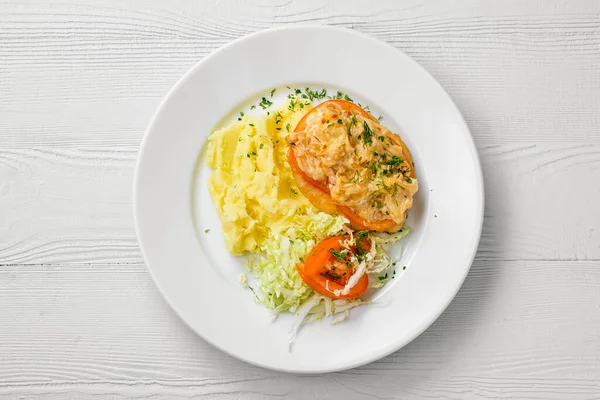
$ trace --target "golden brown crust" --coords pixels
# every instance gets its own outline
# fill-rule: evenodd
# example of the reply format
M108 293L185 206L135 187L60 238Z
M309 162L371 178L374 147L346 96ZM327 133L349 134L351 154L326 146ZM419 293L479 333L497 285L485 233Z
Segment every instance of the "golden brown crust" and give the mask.
M352 103L334 100L323 103L304 116L288 139L290 146L290 163L300 189L314 205L326 212L331 213L336 209L346 215L356 228L384 231L397 230L403 226L407 211L412 205L412 198L418 187L411 155L406 145L398 135L391 132L368 113Z

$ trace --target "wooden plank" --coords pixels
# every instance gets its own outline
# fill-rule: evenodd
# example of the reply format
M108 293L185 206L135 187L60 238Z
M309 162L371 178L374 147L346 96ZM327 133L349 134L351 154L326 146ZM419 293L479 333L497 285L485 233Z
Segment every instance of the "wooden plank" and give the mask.
M131 198L136 151L118 149L106 150L63 150L48 148L43 150L10 150L0 151L0 245L0 263L142 262L134 230ZM480 149L486 184L486 207L483 233L478 254L478 259L600 259L600 207L600 186L591 183L600 181L600 144L521 143L509 144L501 142Z
M467 397L537 399L590 399L600 393L600 327L600 265L598 261L559 262L541 261L477 261L458 295L438 320L422 335L405 348L380 361L358 369L322 376L302 377L263 370L246 364L223 354L198 338L174 315L162 299L142 264L52 265L4 266L0 270L0 321L9 322L0 325L0 395L39 398L93 398L104 397L119 398L148 396L218 398L271 398L293 396L300 398L417 398L422 397L460 399Z
M141 261L133 224L133 211L131 203L133 170L136 152L124 150L47 150L8 150L0 155L0 207L3 211L0 217L1 247L0 263L61 262L124 262Z
M464 114L478 143L482 146L502 140L508 143L539 141L598 143L600 75L597 67L600 63L599 2L585 1L564 3L559 1L525 2L514 0L483 4L474 0L463 2L460 8L442 0L422 4L418 1L404 2L402 6L391 0L375 2L357 1L342 7L335 3L266 1L262 3L239 1L233 7L231 2L201 2L169 6L157 0L144 2L89 3L56 5L45 2L8 2L0 16L0 90L2 94L0 129L2 148L59 147L137 147L148 122L165 93L187 69L219 47L246 34L275 25L310 22L350 27L385 40L413 57L429 70L448 91Z

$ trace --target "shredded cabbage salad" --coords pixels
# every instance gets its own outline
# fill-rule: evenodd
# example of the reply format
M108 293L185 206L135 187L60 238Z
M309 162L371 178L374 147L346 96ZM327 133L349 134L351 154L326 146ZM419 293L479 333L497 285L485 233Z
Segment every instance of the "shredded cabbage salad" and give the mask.
M349 310L358 306L371 303L360 299L344 300L332 299L317 293L304 283L297 270L297 264L302 263L314 246L327 237L344 233L348 238L343 244L349 248L356 243L355 234L367 234L371 242L371 247L344 289L348 289L364 274L369 274L369 288L378 288L383 286L395 276L394 263L385 251L386 244L400 240L410 232L408 226L393 234L369 232L356 233L347 228L348 220L340 215L333 216L322 212L315 212L308 209L309 219L304 216L282 232L271 231L259 254L252 255L247 258L247 268L257 278L258 288L249 287L245 274L240 277L240 283L253 291L257 302L264 305L276 315L287 310L296 315L296 320L290 331L289 338L290 346L302 324L330 317L333 324L338 323L349 317Z

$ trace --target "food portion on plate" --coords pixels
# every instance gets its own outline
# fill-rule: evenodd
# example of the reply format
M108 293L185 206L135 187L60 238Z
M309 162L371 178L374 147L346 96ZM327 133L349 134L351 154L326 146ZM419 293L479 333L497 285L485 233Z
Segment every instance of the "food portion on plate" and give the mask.
M241 112L234 122L213 132L208 140L207 157L212 172L208 184L210 193L222 223L224 237L228 250L235 255L247 255L247 268L256 277L258 288L250 287L244 274L240 281L253 291L257 301L276 313L288 311L299 315L291 333L292 341L300 324L331 316L334 324L346 318L350 309L370 302L360 299L371 288L380 288L396 275L395 265L386 252L386 244L403 238L410 230L404 224L418 186L410 153L402 139L387 128L364 107L355 103L343 92L329 98L325 89L318 91L292 89L280 106L274 105L273 91L245 112Z
M305 115L299 122L287 140L290 145L289 160L294 177L301 191L314 206L328 213L338 212L347 217L354 229L395 232L404 226L407 210L412 206L413 198L418 189L410 152L400 137L391 132L369 113L359 106L347 100L329 100L320 104Z

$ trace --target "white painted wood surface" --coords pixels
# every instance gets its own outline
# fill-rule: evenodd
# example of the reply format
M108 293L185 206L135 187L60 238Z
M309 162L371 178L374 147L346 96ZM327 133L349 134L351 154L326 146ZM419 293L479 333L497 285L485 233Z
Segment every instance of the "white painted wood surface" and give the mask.
M480 0L334 1L244 0L178 1L62 1L0 1L0 398L210 398L403 399L407 398L600 399L600 2L594 0L564 1ZM240 36L275 25L309 22L347 26L383 39L415 58L441 82L465 115L481 155L486 182L486 210L482 242L474 265L455 301L427 332L399 352L363 368L321 376L293 376L249 366L216 350L194 335L167 307L146 273L136 242L131 211L132 174L138 146L148 121L165 93L190 66L220 46ZM282 56L293 57L293 48L280 50Z

